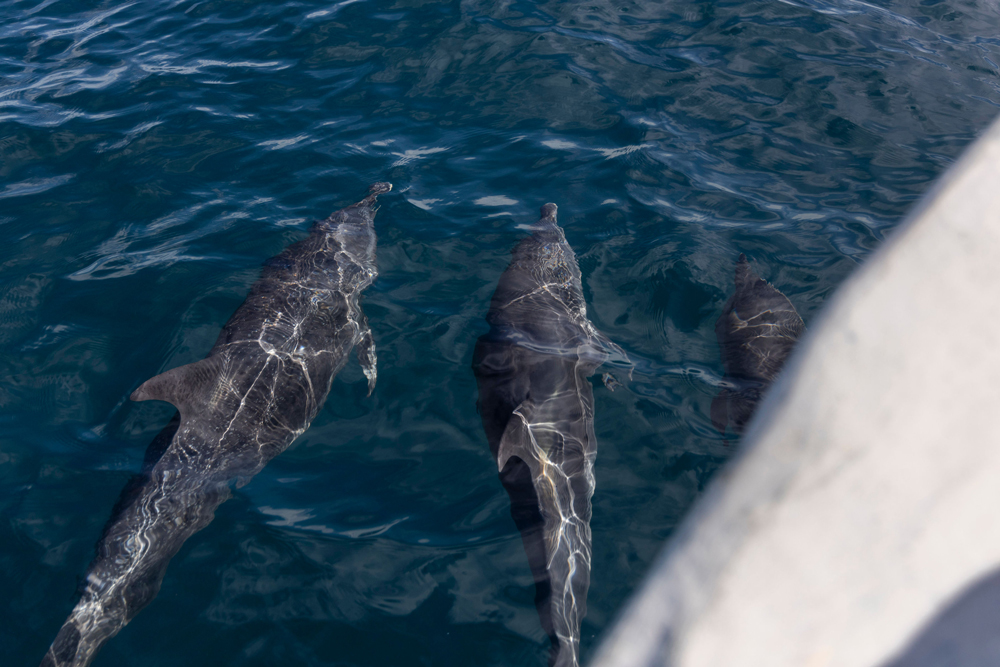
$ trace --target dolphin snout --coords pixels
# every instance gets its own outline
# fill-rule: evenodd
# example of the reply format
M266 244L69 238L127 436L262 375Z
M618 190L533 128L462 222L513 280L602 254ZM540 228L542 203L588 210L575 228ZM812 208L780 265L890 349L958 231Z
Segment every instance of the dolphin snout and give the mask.
M388 182L375 182L370 186L369 191L371 195L380 195L390 191L392 188L392 184Z

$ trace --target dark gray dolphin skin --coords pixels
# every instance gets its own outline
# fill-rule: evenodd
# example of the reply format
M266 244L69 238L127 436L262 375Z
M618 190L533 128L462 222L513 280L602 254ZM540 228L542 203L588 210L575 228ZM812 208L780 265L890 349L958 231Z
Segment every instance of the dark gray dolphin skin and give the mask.
M597 446L593 425L593 392L588 378L613 353L625 358L624 352L598 332L587 318L580 273L574 254L556 220L556 204L544 204L532 234L515 247L510 265L501 276L487 316L491 329L477 341L473 363L479 390L479 407L484 430L500 471L501 480L511 499L511 514L519 530L536 585L536 603L542 626L551 639L550 666L573 667L578 664L581 619L585 616L591 564L591 498L595 487L593 468Z
M738 388L722 390L712 402L711 416L714 426L724 434L728 425L734 433L741 433L765 390L775 379L804 329L803 321L787 297L773 286L753 272L744 254L740 254L735 271L735 292L726 304L715 328L727 377L733 380Z
M179 412L148 448L144 472L128 484L117 502L88 571L83 594L42 661L43 667L87 666L99 649L156 596L169 561L189 537L212 521L216 507L231 496L230 485L242 486L307 429L328 396L332 382L355 345L371 392L376 379L376 357L371 332L358 303L359 295L376 277L374 220L376 196L392 189L389 183L375 183L366 198L314 224L309 236L268 261L246 300L226 324L206 359L165 372L145 382L131 395L132 401L160 400L172 403Z

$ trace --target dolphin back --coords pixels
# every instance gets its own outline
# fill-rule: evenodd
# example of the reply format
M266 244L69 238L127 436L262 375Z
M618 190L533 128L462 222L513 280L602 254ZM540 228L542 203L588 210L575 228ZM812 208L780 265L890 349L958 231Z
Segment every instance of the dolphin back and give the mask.
M163 400L178 408L177 415L148 448L143 472L126 485L98 544L96 557L89 566L82 595L42 660L43 667L87 667L98 650L156 596L169 563L187 539L213 521L215 509L233 494L230 487L243 485L308 427L329 393L331 383L355 344L371 389L375 378L375 352L370 330L358 303L359 294L375 278L375 237L372 225L376 196L392 188L388 183L376 183L366 198L315 224L308 237L269 260L244 302L226 324L206 359L161 373L142 384L131 396L134 401Z
M765 389L777 376L804 329L804 323L789 299L775 287L754 273L745 255L741 253L736 265L734 278L735 292L727 302L721 315L716 322L716 332L727 377L732 379L738 387L722 389L713 401L711 411L712 423L721 432L725 432L727 424L736 432L741 432L751 416Z
M544 578L536 573L536 584L541 583L550 599L542 601L543 627L553 640L552 665L577 666L580 637L580 625L586 614L586 601L589 588L592 537L590 528L591 500L595 488L593 468L596 452L592 413L593 399L589 382L584 381L580 395L549 399L539 404L530 399L523 401L513 412L499 444L498 465L501 475L508 474L520 464L529 470L541 526L524 531L522 538L531 560L531 550L544 554L545 564Z
M491 330L477 341L473 362L479 390L479 407L485 433L496 460L502 483L510 498L512 517L518 529L536 585L536 606L542 627L551 639L550 666L575 667L578 661L581 622L586 613L586 599L590 581L591 539L590 523L597 444L593 426L593 391L588 377L612 354L628 360L620 349L599 333L587 319L579 267L556 219L557 206L546 203L531 235L518 243L492 297L487 318Z

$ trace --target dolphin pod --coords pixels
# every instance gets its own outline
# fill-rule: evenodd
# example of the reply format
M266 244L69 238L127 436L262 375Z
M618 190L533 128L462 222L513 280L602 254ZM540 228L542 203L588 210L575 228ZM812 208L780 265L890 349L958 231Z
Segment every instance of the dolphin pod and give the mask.
M562 667L578 666L581 619L585 616L591 565L591 500L595 486L593 468L597 446L594 430L594 398L588 377L613 354L625 353L596 330L587 318L577 260L556 220L557 206L551 203L545 205L531 235L515 246L510 264L500 278L487 317L491 330L477 341L473 363L479 389L479 405L483 427L511 502L511 514L520 532L536 585L536 605L541 623L551 640L550 665Z
M314 224L309 236L268 261L246 300L228 321L206 359L159 374L136 389L131 400L160 400L172 403L179 412L149 447L144 473L126 486L110 518L88 571L82 596L42 660L43 667L82 667L89 664L98 650L156 596L169 562L185 541L213 519L215 509L231 495L230 484L242 486L309 427L328 395L332 382L355 345L371 392L376 379L376 356L372 335L357 299L376 277L374 220L376 196L391 190L390 183L374 183L368 197Z
M314 224L308 237L271 258L205 359L155 376L133 392L132 401L163 400L179 410L148 447L142 472L128 483L118 499L87 572L83 594L42 660L42 667L86 667L101 647L156 596L169 562L188 538L211 522L216 508L231 496L231 485L242 486L309 427L328 396L333 381L355 346L371 395L376 379L375 345L358 297L376 277L374 220L377 196L392 190L390 183L374 183L367 197ZM613 359L632 367L624 351L598 331L588 319L577 259L557 221L557 205L545 204L531 234L518 243L492 297L487 317L491 329L478 339L473 356L482 425L509 501L535 583L535 607L550 642L549 667L577 667L591 571L591 501L595 488L594 396L589 377ZM787 297L754 273L741 253L735 271L735 291L715 325L729 387L712 401L711 419L718 430L741 432L764 392L780 370L805 326ZM607 373L603 381L611 389L620 384Z
M741 433L752 415L765 390L775 379L804 329L803 321L794 307L784 294L753 272L744 254L740 254L735 271L735 292L726 304L715 328L727 376L738 385L733 389L722 389L711 404L711 418L715 427L724 434L728 423L734 433Z

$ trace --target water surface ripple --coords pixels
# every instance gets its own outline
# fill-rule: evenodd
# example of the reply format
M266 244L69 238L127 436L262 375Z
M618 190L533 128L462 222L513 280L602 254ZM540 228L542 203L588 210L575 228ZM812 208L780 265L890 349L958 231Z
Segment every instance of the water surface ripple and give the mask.
M561 224L580 261L589 318L637 363L633 381L612 395L594 379L597 440L592 579L582 641L583 659L708 479L734 448L712 429L707 409L723 375L713 325L731 288L732 268L739 251L791 299L808 324L836 286L882 239L997 112L1000 101L1000 10L986 2L811 0L716 2L345 1L324 2L7 0L0 2L0 483L0 639L10 664L36 665L75 601L74 593L116 497L171 411L165 404L130 404L128 393L157 372L202 358L255 279L263 261L305 234L310 221L359 198L376 179L395 183L376 222L380 276L363 298L379 350L379 384L370 399L360 367L348 364L311 430L248 485L175 557L158 598L97 656L96 665L545 665L548 649L535 612L530 572L476 412L472 349L509 250L546 201L559 203Z

